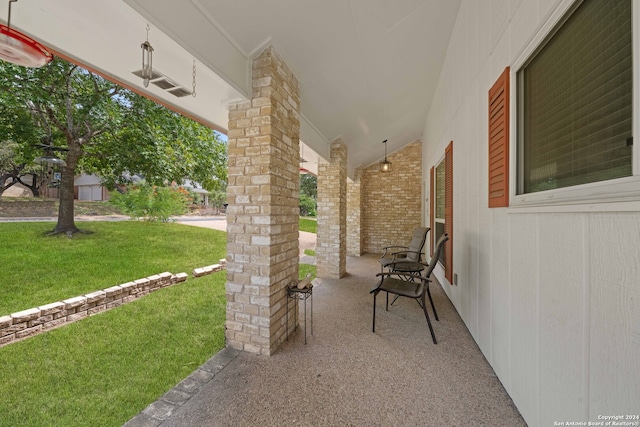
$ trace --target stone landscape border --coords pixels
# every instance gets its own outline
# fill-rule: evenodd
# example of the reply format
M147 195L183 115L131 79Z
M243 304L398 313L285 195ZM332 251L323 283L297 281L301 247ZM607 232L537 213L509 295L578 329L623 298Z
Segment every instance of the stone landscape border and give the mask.
M139 279L80 296L21 311L4 316L0 316L0 347L4 346L105 311L135 300L157 290L186 281L188 277L187 273L173 274L169 272L165 272ZM192 273L193 278L224 270L226 266L226 260L222 259L219 264L194 269Z

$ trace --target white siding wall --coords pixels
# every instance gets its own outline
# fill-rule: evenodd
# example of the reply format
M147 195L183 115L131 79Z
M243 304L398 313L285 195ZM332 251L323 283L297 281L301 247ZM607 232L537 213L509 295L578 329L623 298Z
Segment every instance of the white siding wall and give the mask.
M563 0L465 0L462 5L424 132L424 160L427 183L429 168L442 158L447 142L454 140L454 272L458 274L458 286L450 286L441 272L437 272L440 281L483 352L529 425L546 427L556 421L598 421L598 415L639 414L640 407L640 211L638 202L557 208L523 209L489 209L487 199L487 92L504 68L511 65Z

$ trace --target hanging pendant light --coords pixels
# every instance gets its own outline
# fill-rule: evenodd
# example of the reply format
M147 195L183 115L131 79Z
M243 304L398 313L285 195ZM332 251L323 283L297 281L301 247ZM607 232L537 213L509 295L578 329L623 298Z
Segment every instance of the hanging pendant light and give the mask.
M148 40L149 26L147 24L147 40L141 44L142 52L142 64L141 75L143 82L144 87L148 87L149 82L153 75L152 61L153 53L153 48Z
M386 173L391 172L391 167L392 163L391 162L387 160L387 140L384 140L383 143L385 147L385 156L383 161L379 163L380 168L380 172Z
M53 55L49 52L41 45L34 40L18 31L11 28L11 3L18 1L16 0L9 0L9 5L7 26L0 24L0 59L18 65L27 67L38 68L48 64L53 59Z

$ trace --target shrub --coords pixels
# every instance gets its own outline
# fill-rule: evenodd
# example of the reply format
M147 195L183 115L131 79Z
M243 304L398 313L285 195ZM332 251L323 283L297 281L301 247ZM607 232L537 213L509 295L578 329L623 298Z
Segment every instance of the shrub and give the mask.
M312 216L312 217L316 216L316 200L311 197L307 195L300 194L299 202L300 214L302 216Z
M124 213L136 218L143 218L148 221L159 221L166 222L173 216L181 215L187 212L187 207L191 201L187 190L180 188L151 186L145 183L136 183L138 184L129 185L126 192L122 193L115 191L111 193L110 202L121 209Z

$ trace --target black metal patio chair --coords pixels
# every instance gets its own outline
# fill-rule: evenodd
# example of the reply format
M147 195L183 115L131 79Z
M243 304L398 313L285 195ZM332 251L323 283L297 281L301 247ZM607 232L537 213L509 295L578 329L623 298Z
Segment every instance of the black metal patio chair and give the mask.
M383 291L387 293L386 304L386 312L389 308L389 293L394 294L398 296L411 298L416 300L423 310L432 338L434 344L438 344L436 338L426 307L426 300L425 296L428 295L436 320L438 320L437 314L429 289L430 277L442 251L445 243L449 237L445 232L439 239L429 264L423 264L425 268L421 275L411 278L407 278L406 274L396 271L378 273L376 276L381 278L377 286L370 291L373 295L373 321L372 332L375 332L376 297L379 292ZM393 266L388 267L393 271Z

